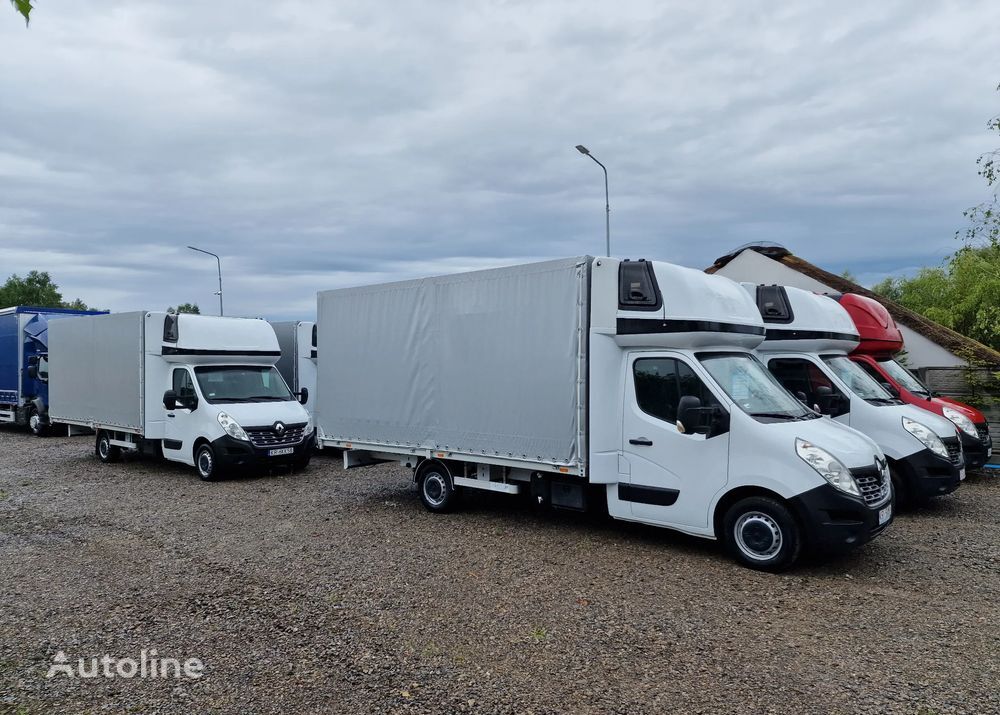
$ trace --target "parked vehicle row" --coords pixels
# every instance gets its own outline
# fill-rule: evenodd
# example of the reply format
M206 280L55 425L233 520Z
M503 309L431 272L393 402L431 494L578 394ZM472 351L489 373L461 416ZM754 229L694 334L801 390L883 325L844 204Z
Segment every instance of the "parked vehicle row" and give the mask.
M307 467L314 448L342 450L345 468L393 460L411 469L422 502L431 512L449 512L465 489L527 495L538 504L570 510L605 509L611 517L719 540L744 566L773 571L789 567L804 550L847 551L878 537L891 523L898 504L951 493L965 476L965 445L980 466L992 453L982 415L956 402L900 399L914 378L890 359L903 345L889 318L855 296L826 297L793 288L748 285L668 263L585 257L318 293L316 322L268 323L262 320L159 313L81 314L47 323L46 352L17 353L17 366L37 386L20 378L16 395L0 381L0 420L12 414L39 432L52 423L94 430L97 458L116 462L124 451L146 452L192 466L205 481L227 470L261 466ZM39 335L20 327L30 348Z

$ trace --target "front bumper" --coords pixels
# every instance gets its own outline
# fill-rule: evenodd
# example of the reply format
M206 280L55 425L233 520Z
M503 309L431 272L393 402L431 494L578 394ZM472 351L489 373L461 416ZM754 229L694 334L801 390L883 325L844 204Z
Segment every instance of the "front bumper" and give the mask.
M971 469L978 469L988 463L992 455L992 441L987 424L976 424L979 435L975 437L960 431L966 466Z
M918 501L949 494L955 491L960 485L965 464L960 458L957 463L941 458L928 449L924 449L898 461L897 465L904 481L904 487L908 496Z
M845 552L863 545L880 534L892 523L894 516L891 509L889 518L885 523L879 524L879 513L892 504L891 498L879 507L870 507L861 499L841 492L829 484L825 484L793 497L789 501L795 511L804 530L807 542L817 551L834 553Z
M256 447L247 441L238 440L228 435L218 438L211 443L215 453L216 461L219 467L227 470L237 468L256 468L274 466L284 466L306 461L311 454L314 447L315 431L297 445L288 445L293 453L271 457L269 453L273 447Z

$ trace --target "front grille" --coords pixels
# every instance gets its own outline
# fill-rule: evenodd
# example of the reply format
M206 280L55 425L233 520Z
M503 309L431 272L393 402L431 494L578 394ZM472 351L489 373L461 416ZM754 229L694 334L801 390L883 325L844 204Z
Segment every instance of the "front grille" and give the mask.
M887 501L890 493L890 480L887 472L880 472L876 466L852 469L851 472L865 502L868 506L877 506Z
M947 438L942 440L944 443L948 453L950 461L955 465L959 465L963 463L963 457L961 443L958 438Z
M276 432L274 426L258 427L249 427L244 429L254 447L264 447L268 448L297 445L302 441L305 423L287 424L282 434Z

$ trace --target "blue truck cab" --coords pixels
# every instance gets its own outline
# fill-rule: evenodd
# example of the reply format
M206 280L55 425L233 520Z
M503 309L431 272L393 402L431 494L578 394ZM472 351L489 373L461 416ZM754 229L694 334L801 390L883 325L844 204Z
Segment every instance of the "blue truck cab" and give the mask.
M28 427L37 435L44 435L49 428L48 411L48 322L52 320L87 315L103 314L108 311L85 311L69 309L18 306L0 309L0 423L10 423Z

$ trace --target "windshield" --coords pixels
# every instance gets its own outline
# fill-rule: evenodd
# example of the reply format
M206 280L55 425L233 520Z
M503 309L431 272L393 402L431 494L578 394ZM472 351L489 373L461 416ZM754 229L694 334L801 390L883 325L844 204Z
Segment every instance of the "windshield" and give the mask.
M817 416L789 393L765 367L751 355L743 353L700 354L698 358L717 383L743 411L754 417L778 420L807 419Z
M839 379L846 384L849 389L864 400L889 404L893 404L897 401L873 378L854 362L845 356L822 357L825 362Z
M271 401L289 401L293 398L285 383L273 366L207 366L195 368L195 373L203 396L210 403L258 402Z
M900 385L906 390L919 396L930 397L930 393L927 387L923 385L920 381L901 365L892 359L879 360L879 365Z

